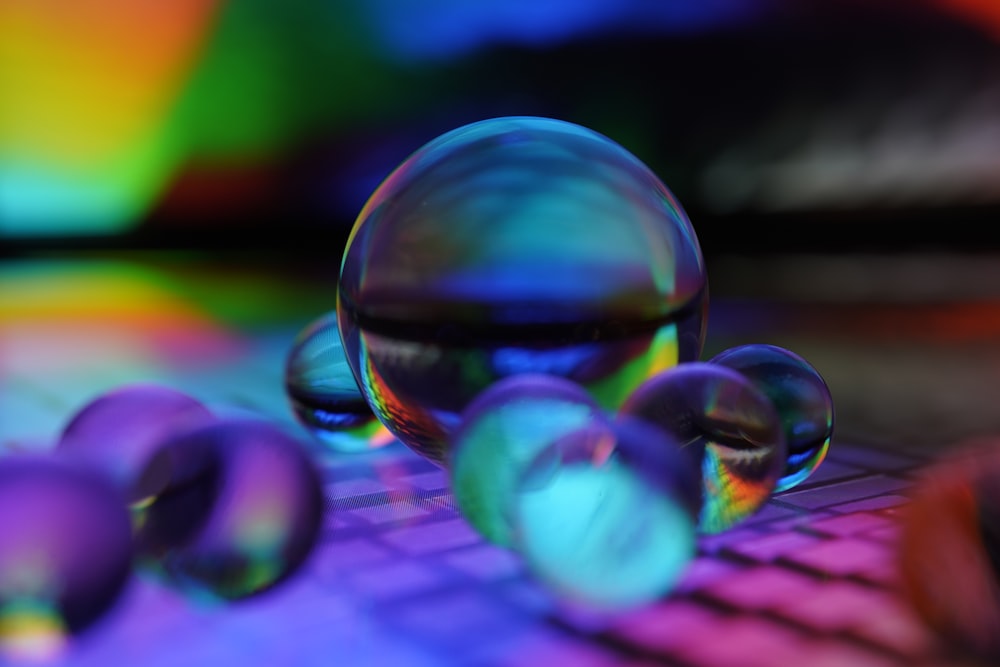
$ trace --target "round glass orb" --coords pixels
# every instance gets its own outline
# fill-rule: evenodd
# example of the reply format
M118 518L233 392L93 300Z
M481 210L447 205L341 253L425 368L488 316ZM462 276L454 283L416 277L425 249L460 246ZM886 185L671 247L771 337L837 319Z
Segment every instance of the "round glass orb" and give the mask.
M539 452L534 461L523 469L515 492L511 496L515 546L533 573L568 599L602 607L623 608L647 603L669 592L695 553L695 528L700 499L697 466L664 431L640 420L626 419L609 423L600 419L555 441Z
M269 589L291 575L307 557L317 539L323 516L323 499L320 475L301 445L274 425L256 420L224 420L187 433L165 443L154 455L142 473L132 495L146 509L135 540L144 564L184 590L236 600Z
M309 323L297 336L287 357L285 371L285 389L296 419L317 439L337 452L354 453L381 447L393 441L393 437L375 416L361 392L345 356L337 324L336 312L330 312Z
M213 420L213 415L203 404L188 395L168 387L152 384L133 384L122 386L97 397L77 412L65 427L56 446L56 452L83 464L93 466L110 476L123 492L127 492L142 468L159 445L172 437Z
M824 460L830 446L834 422L834 410L832 397L828 387L816 369L800 356L784 348L763 344L750 344L726 350L712 358L709 362L732 368L749 379L755 386L768 396L776 408L781 419L788 452L784 470L775 488L776 493L790 489L808 478Z
M501 378L526 373L557 375L584 386L604 409L616 410L637 385L661 370L698 357L703 343L707 293L705 268L693 227L667 187L633 155L601 134L568 122L538 117L504 117L466 125L438 137L411 155L375 190L358 217L343 255L337 302L338 320L346 355L365 397L381 421L405 444L434 462L444 462L450 435L469 401Z
M93 624L112 607L132 572L132 530L123 497L107 478L92 470L73 466L65 460L36 456L15 456L0 460L0 659L53 659L66 650L69 637Z
M698 528L705 533L717 533L729 528L757 512L769 499L785 465L786 447L780 419L775 408L767 396L736 371L714 364L691 362L663 372L640 386L622 408L622 413L646 420L664 429L691 454L701 467L702 504Z
M463 413L461 423L452 437L448 464L455 501L464 516L487 540L509 547L512 539L510 518L507 514L508 502L523 468L535 458L539 452L569 433L604 419L604 413L584 389L568 380L552 376L528 374L504 379L487 389L472 401Z

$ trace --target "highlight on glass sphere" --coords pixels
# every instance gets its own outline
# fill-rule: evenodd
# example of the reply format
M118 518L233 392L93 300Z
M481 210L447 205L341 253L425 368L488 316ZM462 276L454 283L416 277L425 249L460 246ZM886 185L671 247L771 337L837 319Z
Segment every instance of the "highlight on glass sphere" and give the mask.
M800 356L784 348L763 344L750 344L727 349L709 361L736 370L767 395L775 406L782 422L788 453L784 471L775 488L775 493L787 490L799 484L811 475L823 461L829 449L834 425L834 407L830 390L817 370Z
M381 447L392 442L394 438L375 416L361 392L345 356L338 329L336 312L329 312L311 322L298 334L288 355L285 368L285 389L295 417L318 440L337 452L354 453Z
M464 517L486 539L499 545L510 546L512 527L507 512L509 501L522 470L543 449L550 446L568 433L606 419L602 410L582 387L568 380L553 376L526 374L501 380L477 396L463 413L461 423L452 437L448 465L455 501Z
M697 467L665 431L636 419L626 418L611 422L597 420L560 438L539 452L533 462L524 468L515 492L511 496L515 546L533 573L559 593L573 601L606 608L626 608L648 603L670 592L695 553L697 516L700 506L700 487Z
M187 433L165 443L149 461L133 491L133 498L146 508L136 534L137 547L145 569L161 575L168 582L205 598L239 599L270 589L290 576L306 560L317 539L323 516L323 498L320 477L302 445L271 423L254 420L224 420Z
M545 117L506 117L480 121L445 133L413 153L376 189L357 218L343 255L337 299L338 321L348 360L366 398L382 422L406 445L438 464L446 461L448 442L465 407L483 390L507 376L529 373L556 375L584 386L605 410L615 410L641 382L662 370L698 357L703 343L707 294L705 267L694 229L672 193L641 161L611 139L578 125Z
M986 664L996 664L1000 659L1000 452L997 441L991 439L961 447L945 458L932 464L918 477L904 514L898 552L902 595L917 614L957 653L986 660Z
M47 660L56 659L68 649L72 636L92 626L111 609L130 576L133 556L131 525L123 497L106 477L56 457L12 456L0 460L0 660Z
M728 529L756 513L769 499L785 465L786 447L779 414L767 396L736 371L715 364L692 362L663 372L640 386L622 407L621 413L646 420L664 429L699 463L703 488L699 527L702 532L715 533Z
M56 447L57 453L81 464L92 466L109 475L123 492L127 491L151 455L160 444L170 438L213 420L213 415L201 402L186 394L168 387L150 383L139 383L122 386L98 396L78 411L64 427Z

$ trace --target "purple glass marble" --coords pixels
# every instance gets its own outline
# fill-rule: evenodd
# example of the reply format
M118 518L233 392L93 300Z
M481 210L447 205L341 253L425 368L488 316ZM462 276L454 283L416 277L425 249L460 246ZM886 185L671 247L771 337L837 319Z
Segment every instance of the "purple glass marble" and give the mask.
M42 456L18 456L0 460L0 650L6 657L40 659L55 657L66 648L68 637L89 627L111 608L131 573L132 558L132 533L128 514L122 496L106 479L93 471L74 467L67 461Z
M754 514L769 500L786 462L786 446L779 415L769 398L741 374L719 365L693 362L667 370L641 385L628 399L622 409L622 413L644 419L664 429L693 456L700 466L703 498L698 529L708 533L721 532Z
M183 589L229 599L242 598L271 588L291 575L306 559L316 541L322 521L324 503L320 475L301 444L270 423L253 420L225 420L190 431L165 443L152 457L132 493L137 504L146 508L137 531L137 544L144 564Z
M128 489L155 449L164 441L183 432L212 420L213 416L206 407L192 397L168 387L152 384L134 384L120 387L98 397L86 405L73 416L62 432L56 451L60 454L80 463L96 467L108 475L123 490Z

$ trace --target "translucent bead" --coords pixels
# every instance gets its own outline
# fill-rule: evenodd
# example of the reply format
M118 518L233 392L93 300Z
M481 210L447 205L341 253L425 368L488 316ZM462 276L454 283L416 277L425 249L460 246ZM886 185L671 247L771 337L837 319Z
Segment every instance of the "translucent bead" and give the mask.
M834 410L832 396L822 377L805 359L790 351L773 345L753 344L728 349L709 361L737 370L767 395L775 406L781 419L788 451L785 468L774 492L784 491L799 484L812 474L825 458L831 442L834 420Z
M152 384L132 384L119 387L96 398L79 410L64 428L56 448L58 453L80 463L95 467L111 477L123 492L127 491L156 448L163 442L188 430L211 421L214 417L205 406L194 398L168 387Z
M113 606L130 574L132 561L132 532L124 499L106 477L59 459L17 456L0 460L0 655L12 659L53 659L66 650L70 636L91 626Z
M703 532L716 533L727 529L757 512L770 497L784 467L786 448L780 419L771 401L748 380L735 371L715 364L692 362L663 372L639 387L622 408L622 413L639 417L659 426L675 438L700 464L703 489L699 528Z
M336 451L348 453L359 452L383 446L393 441L393 437L376 418L361 392L345 357L337 325L336 312L329 312L307 325L297 336L287 358L285 370L285 389L295 415L299 422L319 440Z
M292 574L305 560L316 541L323 516L323 496L319 474L301 444L271 424L252 420L221 421L180 436L164 444L147 465L134 491L134 497L147 508L137 532L137 543L145 565L184 589L230 599L240 598L271 588Z
M464 411L462 421L452 439L449 464L452 488L458 507L467 520L488 540L508 547L511 543L511 524L506 512L509 499L522 470L540 451L568 433L604 419L602 411L583 388L567 380L552 376L526 374L502 380L481 393Z
M357 219L342 259L337 310L346 356L373 411L403 443L437 463L446 460L448 441L465 407L482 391L504 377L527 373L558 375L584 386L604 409L615 410L639 383L663 369L697 358L703 345L706 275L695 233L677 201L659 179L634 156L608 138L580 126L547 118L511 117L482 121L456 129L431 141L408 158L374 192Z
M701 499L696 465L665 432L647 423L629 419L608 423L600 420L570 433L540 451L534 462L524 469L516 491L511 498L516 549L523 555L531 571L555 590L571 600L602 607L619 608L635 606L657 599L670 591L695 553L695 522Z

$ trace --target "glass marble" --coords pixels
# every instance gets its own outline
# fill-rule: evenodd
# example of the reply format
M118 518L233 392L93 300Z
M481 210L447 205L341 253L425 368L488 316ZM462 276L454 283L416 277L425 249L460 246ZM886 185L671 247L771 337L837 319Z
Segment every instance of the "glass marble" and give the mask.
M485 538L500 545L511 546L511 521L506 513L508 500L522 469L543 449L567 434L604 418L603 411L583 388L568 380L553 376L527 374L504 379L487 389L472 401L463 413L461 422L452 437L448 464L452 490L461 513Z
M693 361L663 372L640 386L626 402L621 412L656 424L673 436L698 463L701 472L702 506L699 517L699 528L702 532L715 533L728 529L757 512L769 499L785 465L786 447L779 414L767 396L739 373L719 365Z
M79 410L64 427L56 447L58 453L81 464L95 467L111 477L123 491L129 489L144 465L160 443L176 435L212 420L214 416L203 404L188 395L165 386L141 383L122 386L99 396Z
M703 343L707 294L705 268L695 232L678 202L663 183L631 153L601 134L571 123L538 117L506 117L480 121L445 133L413 153L374 191L355 222L342 260L337 303L338 321L348 360L367 400L381 421L405 444L434 462L444 463L450 437L465 407L482 391L504 377L527 373L558 375L584 386L606 410L616 410L636 386L659 371L698 357Z
M56 457L13 456L0 460L0 658L41 660L56 658L68 648L70 638L93 625L113 607L130 576L132 563L132 534L129 516L120 492L104 475Z
M288 355L285 368L285 390L296 418L318 440L337 452L354 453L381 447L392 442L394 438L375 416L361 392L345 356L338 329L336 313L331 311L311 322L298 334Z
M322 520L324 503L320 476L301 444L271 423L254 420L225 420L188 432L163 444L144 470L132 494L146 509L135 538L143 566L184 590L224 599L239 599L270 589L291 575L305 561L316 541Z
M919 617L957 652L984 659L984 664L998 664L1000 660L1000 453L998 440L988 439L973 445L962 447L924 469L917 477L904 513L897 551L902 596Z
M746 377L769 397L774 404L781 419L787 446L787 459L784 471L775 488L775 492L785 491L799 484L811 475L823 461L829 449L834 425L834 407L830 390L817 370L800 356L784 348L763 344L750 344L726 350L712 358L709 362L732 368Z
M628 418L609 422L599 419L550 443L523 470L515 492L511 497L515 545L533 574L569 600L606 608L627 608L647 603L669 593L695 553L697 514L701 505L697 466L668 434L648 423Z

